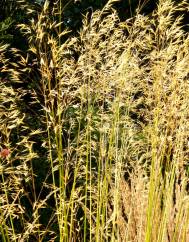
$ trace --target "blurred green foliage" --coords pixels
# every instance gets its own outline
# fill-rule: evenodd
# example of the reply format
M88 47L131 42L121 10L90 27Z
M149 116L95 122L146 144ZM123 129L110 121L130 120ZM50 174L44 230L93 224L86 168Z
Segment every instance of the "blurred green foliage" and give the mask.
M13 35L9 33L9 31L14 22L11 17L7 17L5 20L0 22L0 42L9 42L13 39Z

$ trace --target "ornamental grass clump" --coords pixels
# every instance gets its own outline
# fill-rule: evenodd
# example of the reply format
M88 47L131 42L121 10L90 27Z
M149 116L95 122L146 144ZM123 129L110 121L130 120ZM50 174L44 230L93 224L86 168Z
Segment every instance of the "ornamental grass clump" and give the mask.
M7 77L1 79L0 100L1 163L0 167L1 183L0 234L3 241L113 241L189 241L188 152L188 99L189 87L188 82L189 70L188 66L189 56L188 50L189 40L188 33L184 32L182 24L183 18L178 13L188 8L186 1L175 3L170 0L159 1L156 10L149 16L142 15L137 9L136 15L124 22L120 22L117 12L112 8L115 1L109 1L103 9L94 12L84 18L82 27L77 36L70 35L60 22L62 7L58 1L51 9L47 0L40 12L27 8L28 16L32 18L28 23L18 26L27 38L29 47L26 53L4 46L0 48L2 74ZM27 7L26 3L20 0L21 8ZM53 17L48 17L50 10ZM9 52L10 60L6 57ZM11 60L14 56L16 63Z

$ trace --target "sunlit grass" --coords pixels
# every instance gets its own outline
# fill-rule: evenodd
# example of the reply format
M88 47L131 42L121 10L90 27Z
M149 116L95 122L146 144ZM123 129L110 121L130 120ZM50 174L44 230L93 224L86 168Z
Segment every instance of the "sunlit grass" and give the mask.
M116 13L111 7L111 1L100 11L94 12L89 23L87 17L83 22L83 26L77 37L70 37L62 44L60 40L67 32L57 23L48 18L49 10L47 1L38 17L29 24L19 26L28 39L29 47L27 53L4 46L0 47L2 71L8 77L0 82L0 129L2 149L8 149L10 154L0 157L1 194L0 199L0 232L2 241L87 241L147 241L184 241L189 241L188 150L188 137L189 123L188 119L189 91L188 77L189 41L188 34L182 30L182 16L176 17L176 13L189 6L185 1L176 5L170 0L159 1L157 8L150 17L139 14L121 24ZM6 56L7 52L15 57L16 63L9 61ZM62 6L55 5L54 13L59 13Z

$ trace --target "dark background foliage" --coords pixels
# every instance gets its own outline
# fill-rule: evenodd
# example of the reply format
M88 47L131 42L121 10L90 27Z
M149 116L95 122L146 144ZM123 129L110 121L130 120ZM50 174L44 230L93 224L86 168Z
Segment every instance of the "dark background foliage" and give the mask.
M17 24L21 23L25 23L29 20L26 12L26 8L21 8L22 3L16 0L1 0L0 5L1 12L0 15L0 41L3 41L12 45L12 47L16 47L23 50L27 47L27 43L25 39L21 34L18 28L17 29ZM62 15L63 27L71 30L71 34L76 34L82 26L82 17L88 13L92 15L92 12L98 9L102 9L107 2L107 0L67 0L62 2ZM156 5L157 1L152 0L148 1L132 0L133 1L125 0L120 0L119 2L115 2L113 6L118 12L119 16L122 21L134 15L138 5L143 6L142 13L147 14L153 11ZM44 1L38 0L26 0L27 4L32 5L36 10L40 12L42 6ZM56 1L52 0L50 2L52 8Z
M20 8L23 4L22 1L12 0L1 0L0 3L0 42L4 41L4 42L9 43L14 47L24 50L27 48L27 42L18 29L16 24L25 23L29 21L27 13L27 8ZM63 0L62 3L62 16L63 28L67 28L71 30L70 34L77 35L77 33L82 27L82 19L88 12L89 16L94 11L98 9L102 9L109 0ZM141 14L150 14L156 7L158 0L121 0L114 3L113 6L118 13L120 20L123 21L129 18L134 16L138 7L139 7ZM33 7L37 12L41 11L44 0L25 0L27 4ZM55 0L50 0L50 2L52 9L56 2ZM183 24L187 24L187 20L186 17ZM35 17L34 15L30 15L31 17ZM187 25L185 28L187 29Z

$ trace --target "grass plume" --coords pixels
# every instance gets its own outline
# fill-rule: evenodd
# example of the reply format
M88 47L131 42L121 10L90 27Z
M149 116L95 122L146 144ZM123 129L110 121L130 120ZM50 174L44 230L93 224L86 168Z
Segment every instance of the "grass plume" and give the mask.
M189 124L188 120L189 90L188 79L189 75L188 60L189 35L183 29L182 22L184 18L177 13L189 7L186 0L176 4L170 0L160 1L151 16L146 16L139 13L124 22L120 22L118 15L112 7L115 1L111 1L101 10L93 12L89 20L88 14L83 21L83 26L77 36L67 37L68 31L63 28L56 15L60 9L58 3L54 5L52 18L49 17L49 6L47 0L37 18L33 18L29 23L19 26L27 38L29 47L26 54L1 44L0 49L0 61L1 71L6 78L1 78L0 87L0 124L1 146L10 150L10 156L0 158L0 235L3 241L94 241L98 242L105 241L163 241L189 241L188 150L188 136ZM36 16L34 8L27 12ZM8 52L11 59L6 58ZM24 7L24 1L19 3Z

